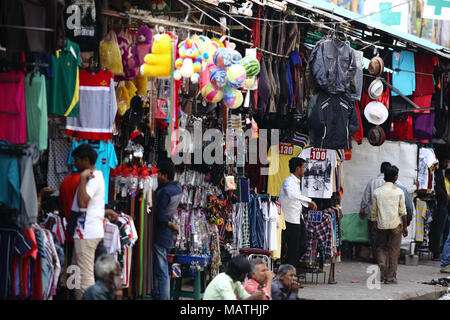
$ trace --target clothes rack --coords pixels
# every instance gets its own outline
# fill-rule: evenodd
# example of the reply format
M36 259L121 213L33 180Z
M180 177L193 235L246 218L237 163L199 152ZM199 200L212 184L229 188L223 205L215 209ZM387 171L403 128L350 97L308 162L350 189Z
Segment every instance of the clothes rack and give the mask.
M24 30L39 31L50 32L54 32L54 29L48 28L36 27L22 26L16 25L0 24L0 28L20 29Z

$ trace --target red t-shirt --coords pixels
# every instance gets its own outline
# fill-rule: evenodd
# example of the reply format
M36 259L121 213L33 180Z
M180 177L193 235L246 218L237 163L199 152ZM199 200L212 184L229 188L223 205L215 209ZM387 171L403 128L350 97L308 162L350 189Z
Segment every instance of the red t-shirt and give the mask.
M413 96L431 95L435 93L433 77L434 66L438 63L434 56L426 54L414 53L415 62L414 60L415 66L416 88L413 94ZM420 74L417 72L424 73L426 74Z
M72 173L64 179L60 186L59 195L59 202L63 210L63 216L68 221L71 211L76 191L78 187L80 179L80 173ZM72 237L66 233L66 238L68 242L73 242Z

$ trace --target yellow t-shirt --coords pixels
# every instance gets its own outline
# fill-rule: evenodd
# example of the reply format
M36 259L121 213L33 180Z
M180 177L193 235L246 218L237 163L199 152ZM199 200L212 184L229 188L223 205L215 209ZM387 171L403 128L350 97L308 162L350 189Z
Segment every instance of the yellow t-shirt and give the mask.
M293 144L289 143L281 143L278 145L274 145L269 148L268 155L268 159L270 163L269 168L269 173L268 182L267 193L273 196L279 196L280 191L283 181L290 175L289 164L289 160L294 157L298 157L301 152L303 148ZM276 153L274 148L279 148L278 157L276 157ZM272 158L272 153L274 154L273 159Z
M282 210L281 209L281 213L278 217L277 222L277 250L271 251L271 258L275 260L277 260L281 258L281 247L282 231L286 229L286 225L285 223L284 214Z

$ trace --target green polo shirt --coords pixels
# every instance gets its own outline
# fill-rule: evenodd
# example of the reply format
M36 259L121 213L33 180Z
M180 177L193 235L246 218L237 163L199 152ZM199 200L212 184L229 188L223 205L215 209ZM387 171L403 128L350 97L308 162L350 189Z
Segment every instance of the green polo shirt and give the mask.
M55 56L52 56L52 60L53 78L49 79L47 83L47 91L48 113L63 116L77 117L79 110L79 68L82 67L82 61L78 44L77 44L68 40L64 50L58 50Z
M225 273L220 273L211 281L205 291L203 299L206 300L237 300L238 297L241 300L248 298L250 295L239 281L234 282L230 276Z
M29 73L25 78L26 115L27 129L27 141L32 142L37 142L39 146L39 150L43 151L47 149L48 128L47 115L47 104L46 85L45 76L39 73L33 75Z

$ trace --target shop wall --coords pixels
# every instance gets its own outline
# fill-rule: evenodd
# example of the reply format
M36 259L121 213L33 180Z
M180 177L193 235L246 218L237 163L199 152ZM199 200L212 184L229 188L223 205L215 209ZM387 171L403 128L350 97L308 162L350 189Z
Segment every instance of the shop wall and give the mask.
M364 190L369 180L379 174L381 162L388 161L399 168L399 181L407 188L412 185L417 176L417 163L418 145L410 143L387 141L380 147L373 147L365 138L362 144L358 145L354 140L352 143L352 157L350 161L345 161L343 165L343 179L344 193L342 197L342 207L344 216L342 222L342 226L343 240L353 242L368 242L367 217L363 220L359 219L360 203Z

